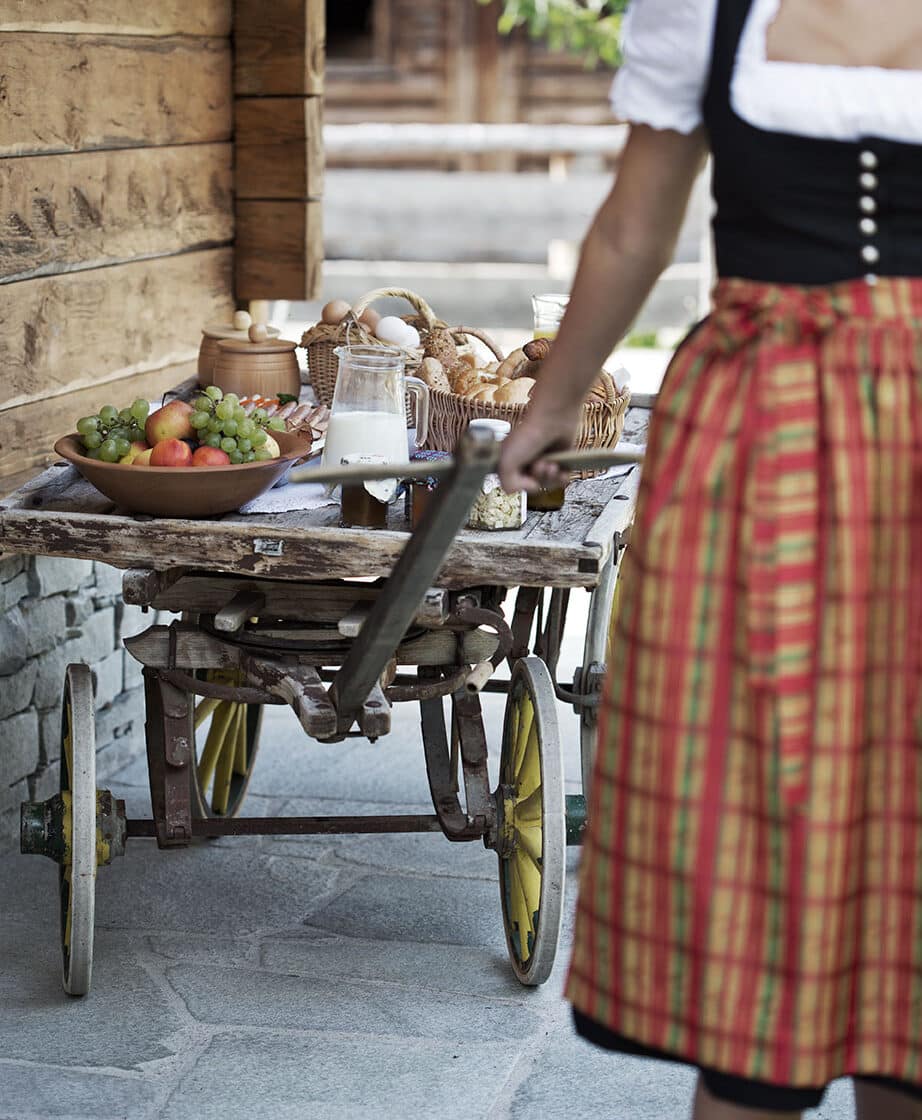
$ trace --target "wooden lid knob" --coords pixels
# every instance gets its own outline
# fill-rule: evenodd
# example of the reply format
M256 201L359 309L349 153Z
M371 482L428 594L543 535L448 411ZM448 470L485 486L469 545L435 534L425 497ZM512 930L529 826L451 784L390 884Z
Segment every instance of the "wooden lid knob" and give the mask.
M266 325L261 323L255 323L250 326L248 332L248 336L251 342L258 343L262 343L268 341L269 337L269 333Z
M235 330L248 330L252 323L252 319L249 313L243 310L239 310L234 313L232 322Z

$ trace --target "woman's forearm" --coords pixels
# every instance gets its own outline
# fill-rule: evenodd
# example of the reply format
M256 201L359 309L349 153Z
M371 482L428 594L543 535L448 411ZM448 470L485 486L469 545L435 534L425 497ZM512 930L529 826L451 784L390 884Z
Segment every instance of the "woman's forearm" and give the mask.
M549 356L544 362L533 397L532 410L549 413L576 411L608 356L633 323L656 280L670 262L693 184L705 156L704 136L657 132L647 128L633 129L620 166L621 170L611 193L597 215L584 242L567 312Z

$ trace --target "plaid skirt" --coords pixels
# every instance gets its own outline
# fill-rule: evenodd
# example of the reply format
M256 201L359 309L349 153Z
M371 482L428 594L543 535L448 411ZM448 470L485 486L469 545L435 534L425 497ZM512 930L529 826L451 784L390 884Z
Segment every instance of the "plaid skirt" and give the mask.
M816 1087L844 1074L884 1075L922 1083L922 334L922 278L806 288L727 280L718 284L714 312L679 349L666 376L652 423L635 526L626 556L589 807L568 999L596 1023L637 1043L719 1071L780 1085Z

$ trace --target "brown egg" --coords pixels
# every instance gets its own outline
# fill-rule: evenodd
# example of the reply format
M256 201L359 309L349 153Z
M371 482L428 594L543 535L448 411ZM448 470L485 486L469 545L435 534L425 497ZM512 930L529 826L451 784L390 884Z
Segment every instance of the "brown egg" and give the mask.
M321 318L323 322L329 325L338 325L351 310L350 304L345 299L335 299L328 302L321 310Z
M367 307L359 317L359 321L373 334L381 318L381 314L371 307Z

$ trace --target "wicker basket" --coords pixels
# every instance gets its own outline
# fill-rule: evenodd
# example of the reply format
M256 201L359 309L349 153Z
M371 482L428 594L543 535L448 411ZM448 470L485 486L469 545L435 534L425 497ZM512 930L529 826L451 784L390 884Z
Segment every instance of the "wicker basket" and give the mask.
M346 344L376 346L394 346L377 339L359 320L361 315L374 301L385 298L402 298L414 308L413 314L403 316L404 320L416 328L424 341L426 333L434 328L448 328L447 324L440 320L422 297L405 288L383 288L371 291L362 297L340 324L332 326L320 322L303 334L300 344L306 349L309 378L319 402L328 406L332 403L338 369L338 360L334 352L337 347ZM422 350L406 350L406 372L412 374L419 367L422 357Z
M527 404L500 404L478 401L452 393L430 388L430 410L427 448L451 452L472 419L495 419L507 421L514 426L524 415ZM573 446L577 449L600 448L613 448L620 439L630 399L629 392L619 392L611 376L604 372L599 379L605 395L604 400L594 395L584 404L581 423ZM597 475L598 471L584 471L576 477L588 478Z

